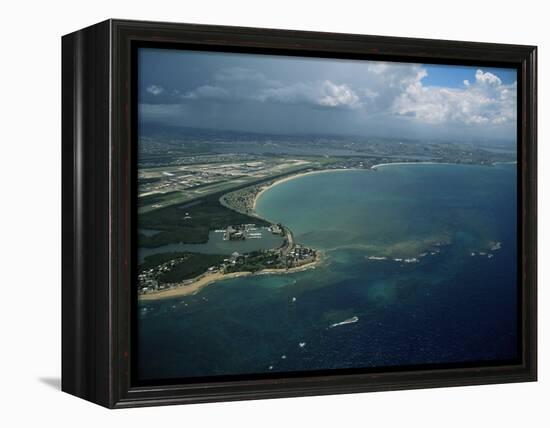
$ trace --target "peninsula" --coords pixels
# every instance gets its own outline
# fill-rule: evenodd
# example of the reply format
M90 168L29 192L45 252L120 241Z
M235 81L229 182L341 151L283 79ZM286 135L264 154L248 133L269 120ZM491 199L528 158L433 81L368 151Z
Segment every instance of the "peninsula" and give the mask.
M138 276L138 292L140 300L148 300L195 294L211 283L222 280L255 274L269 274L292 273L316 267L321 263L322 257L318 250L296 243L291 230L281 224L271 224L267 232L277 235L284 236L283 243L280 247L267 250L258 250L242 254L235 251L227 257L194 253L184 254L161 254L154 260L149 260L141 270ZM223 195L219 202L226 208L250 215L254 215L255 201L266 187L252 185L250 189L242 189L238 195ZM235 241L251 239L258 235L248 232L256 229L254 224L227 225L224 232L224 240ZM195 262L195 268L202 271L197 275L189 279L189 266ZM205 259L214 263L205 266ZM174 281L178 276L183 279Z
M208 135L202 146L208 149L198 154L192 148L201 141L200 134L194 133L192 142L187 139L186 132L169 137L160 135L144 138L144 153L140 160L138 179L138 247L152 249L154 254L145 257L138 267L138 294L141 300L196 293L213 282L238 276L266 273L286 273L317 266L322 259L318 251L295 242L292 231L282 224L273 224L257 214L256 203L263 193L284 182L304 175L343 170L376 170L384 165L423 163L461 163L490 166L496 163L513 161L513 156L504 151L461 144L436 142L359 140L348 138L333 138L317 140L271 136L252 136L223 134L223 138L236 138L230 144L246 139L248 153L224 152L226 145ZM215 254L205 253L193 248L193 244L207 244L213 231L221 232L227 244L222 251ZM264 242L267 234L279 235L278 247L254 246L254 242ZM173 154L168 159L163 154L167 149ZM176 250L179 244L187 245L183 251ZM179 141L176 150L172 139ZM276 150L276 155L270 153L271 148ZM243 248L242 241L248 241Z

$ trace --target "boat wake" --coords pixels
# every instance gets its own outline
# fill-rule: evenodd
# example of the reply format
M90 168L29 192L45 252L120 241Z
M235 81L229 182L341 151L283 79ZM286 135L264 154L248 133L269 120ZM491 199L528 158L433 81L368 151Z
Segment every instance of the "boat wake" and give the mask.
M350 318L340 322L334 323L329 326L329 328L332 328L354 323L358 322L359 318L356 316L354 316Z

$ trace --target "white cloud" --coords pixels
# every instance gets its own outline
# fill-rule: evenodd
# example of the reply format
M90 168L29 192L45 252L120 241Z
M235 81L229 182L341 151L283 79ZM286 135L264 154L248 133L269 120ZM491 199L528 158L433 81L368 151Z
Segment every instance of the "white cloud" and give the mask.
M244 100L264 102L271 102L285 104L303 104L315 107L336 108L359 108L361 104L360 98L347 84L337 84L329 80L309 82L300 82L284 84L276 80L269 79L262 73L246 68L232 67L220 70L213 77L213 83L198 87L180 97L185 100L197 100L201 99L218 100ZM374 98L377 94L367 89L365 93L367 98Z
M203 85L190 92L185 94L180 98L187 99L204 99L219 100L226 99L230 97L230 93L225 89L219 86Z
M500 78L493 74L489 72L483 72L482 70L478 69L476 72L475 79L476 77L476 83L484 84L495 85L497 86L502 84L502 82Z
M301 82L276 88L269 88L262 91L254 98L263 102L274 102L286 104L307 104L312 106L332 108L349 108L353 109L361 106L359 96L348 86L344 84L339 85L327 80L320 82L305 83Z
M317 108L358 110L362 108L371 113L386 112L390 109L394 99L402 93L411 84L426 76L426 70L417 64L407 64L379 62L377 63L366 63L362 73L356 73L352 81L344 82L329 77L318 80L307 80L307 75L301 75L302 80L286 82L272 79L263 73L249 68L237 67L223 68L211 76L210 83L193 89L180 97L185 100L214 99L228 101L232 100L239 101L245 100L286 104L301 104Z
M392 108L392 112L398 115L411 117L428 124L459 123L470 125L477 124L490 124L497 125L516 120L516 84L504 85L499 77L489 72L477 70L475 76L475 82L464 81L464 86L460 88L447 88L424 86L420 78L409 84L402 94L395 99Z
M351 108L355 108L360 107L361 104L359 98L356 93L345 84L337 85L327 80L322 84L323 92L323 96L318 101L320 105L330 107L336 107L345 106Z
M239 67L230 67L221 69L213 75L210 83L200 86L182 95L181 99L192 100L206 99L211 100L233 100L238 101L255 98L262 89L274 87L281 85L277 81L268 79L264 74L251 69Z
M338 77L314 81L307 79L307 74L301 75L302 80L281 82L270 78L264 73L249 68L233 67L218 70L205 84L175 97L181 101L209 100L224 102L241 101L308 106L314 108L352 110L365 115L365 120L373 117L402 118L422 124L500 125L516 122L516 86L503 83L501 79L493 73L476 70L474 81L464 80L462 87L452 88L426 86L423 81L428 72L421 64L412 64L377 62L366 64L361 73L356 73L344 83ZM146 89L155 96L165 91L162 87L154 85Z
M391 111L391 107L395 99L401 95L406 90L408 86L424 78L427 74L425 69L420 64L389 63L387 62L379 62L375 63L368 63L363 72L360 78L353 86L357 93L361 95L361 103L369 113L387 113Z
M152 85L148 87L145 90L155 96L162 94L164 92L164 88L162 86L156 85Z

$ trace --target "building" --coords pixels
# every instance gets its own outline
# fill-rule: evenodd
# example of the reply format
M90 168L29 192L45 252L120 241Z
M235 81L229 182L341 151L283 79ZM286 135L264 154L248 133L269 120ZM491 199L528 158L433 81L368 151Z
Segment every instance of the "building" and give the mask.
M246 238L244 232L239 228L231 225L226 228L223 238L225 240L243 240Z
M279 224L274 224L269 227L269 229L273 234L278 235L284 235L284 231L282 226L279 222Z

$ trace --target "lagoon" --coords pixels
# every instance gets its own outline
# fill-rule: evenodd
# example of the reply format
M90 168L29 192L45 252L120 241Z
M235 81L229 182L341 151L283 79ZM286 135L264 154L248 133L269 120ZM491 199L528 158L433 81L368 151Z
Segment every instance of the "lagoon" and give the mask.
M145 257L155 254L174 252L185 252L185 251L210 254L216 254L229 255L235 252L244 253L259 250L263 250L280 247L283 243L283 237L271 233L267 227L255 227L246 232L247 239L243 240L223 240L224 230L210 231L208 242L201 244L196 244L174 243L152 248L138 248L138 263L142 263Z

